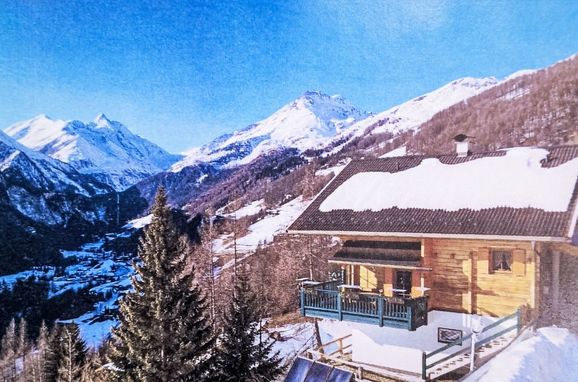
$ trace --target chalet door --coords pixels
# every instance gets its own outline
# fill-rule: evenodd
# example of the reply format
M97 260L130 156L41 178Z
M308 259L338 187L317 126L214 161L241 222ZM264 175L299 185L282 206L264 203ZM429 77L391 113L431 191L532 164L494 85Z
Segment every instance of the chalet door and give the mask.
M409 295L411 294L412 280L412 271L395 271L394 290L394 294L400 296Z

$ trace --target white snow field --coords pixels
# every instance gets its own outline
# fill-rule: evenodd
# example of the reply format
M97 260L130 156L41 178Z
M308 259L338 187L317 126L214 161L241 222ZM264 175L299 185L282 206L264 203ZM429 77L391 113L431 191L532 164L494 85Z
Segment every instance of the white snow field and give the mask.
M553 382L564 382L578 380L578 336L571 333L567 328L547 327L539 329L532 335L513 344L467 378L465 382L540 382L544 381Z

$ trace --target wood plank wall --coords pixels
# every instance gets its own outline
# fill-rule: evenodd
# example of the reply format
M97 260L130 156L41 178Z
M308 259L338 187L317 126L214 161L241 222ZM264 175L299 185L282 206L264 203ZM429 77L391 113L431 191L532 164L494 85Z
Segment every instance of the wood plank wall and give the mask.
M459 312L475 313L484 315L501 316L512 313L520 306L524 305L531 308L535 308L540 297L538 259L531 242L472 240L444 239L413 239L409 238L405 240L422 242L422 266L432 268L432 272L422 271L412 271L412 297L422 296L420 275L424 275L424 286L429 289L429 308ZM382 290L384 295L390 296L394 277L394 270L387 268L358 266L357 280L364 291ZM490 252L494 250L510 250L513 254L512 272L490 272ZM362 241L368 238L357 238Z
M431 245L431 262L433 270L433 278L430 304L433 308L495 316L501 316L513 313L520 305L527 305L532 308L536 305L536 256L531 244L526 242L432 239ZM512 272L490 272L490 252L494 250L511 250L513 254Z

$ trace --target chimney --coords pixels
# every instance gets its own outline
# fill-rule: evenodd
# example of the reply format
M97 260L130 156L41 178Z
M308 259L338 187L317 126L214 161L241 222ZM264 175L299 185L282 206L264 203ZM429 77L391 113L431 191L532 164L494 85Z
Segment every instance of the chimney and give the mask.
M459 157L464 157L468 156L469 152L469 138L473 138L463 134L457 134L453 139L456 145L456 150L458 158Z

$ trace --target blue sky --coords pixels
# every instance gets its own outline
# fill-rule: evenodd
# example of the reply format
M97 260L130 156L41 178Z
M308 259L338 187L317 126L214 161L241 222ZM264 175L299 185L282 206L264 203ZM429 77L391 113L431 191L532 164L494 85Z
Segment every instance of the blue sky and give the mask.
M332 94L341 94L361 109L378 112L461 77L505 76L520 69L545 67L578 51L578 1L428 1L422 2L309 0L263 1L62 1L45 0L19 1L3 0L0 5L0 128L44 112L53 118L90 120L100 112L124 123L133 131L174 152L205 143L223 133L238 129L266 117L307 90L319 90Z

